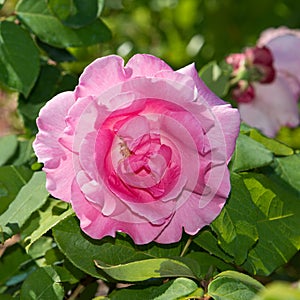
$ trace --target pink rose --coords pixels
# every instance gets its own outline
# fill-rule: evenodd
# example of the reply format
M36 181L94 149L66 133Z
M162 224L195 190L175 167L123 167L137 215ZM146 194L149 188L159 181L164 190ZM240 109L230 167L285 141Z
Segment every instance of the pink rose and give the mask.
M300 94L300 31L281 27L277 29L269 29L263 32L255 48L249 48L252 49L269 49L272 56L274 71L274 75L270 61L270 55L265 54L260 50L260 54L252 50L252 59L257 69L263 76L264 80L250 77L250 81L246 87L251 86L254 92L251 100L249 100L249 94L246 89L241 89L237 86L233 91L240 97L235 99L237 100L242 120L251 126L258 128L267 136L274 137L281 126L297 127L299 123L298 101ZM231 63L232 59L227 60L228 63L232 64L234 71L234 76L238 73L236 69L237 62ZM244 56L247 56L247 49Z
M47 188L52 195L70 203L79 219L82 230L93 238L99 239L107 235L114 236L117 230L130 234L136 244L144 244L153 241L161 243L172 243L180 240L183 228L187 234L195 234L204 226L210 223L220 212L230 191L230 183L227 165L235 146L235 141L239 131L239 113L214 95L199 78L193 64L175 72L165 63L158 58L148 55L134 55L124 67L121 57L112 55L95 60L84 71L74 92L65 92L53 97L41 111L37 122L39 131L33 146L39 160L44 163L44 169L47 175Z

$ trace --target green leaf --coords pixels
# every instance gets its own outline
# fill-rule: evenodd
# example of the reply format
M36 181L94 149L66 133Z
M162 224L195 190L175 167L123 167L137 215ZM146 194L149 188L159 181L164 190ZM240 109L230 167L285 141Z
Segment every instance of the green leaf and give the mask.
M233 157L231 161L231 169L236 172L243 171L265 166L270 164L273 160L273 156L272 152L259 143L247 136L240 133L236 142L236 148Z
M10 278L18 272L21 268L23 263L27 262L30 258L30 256L26 254L19 244L16 244L6 249L0 261L0 286L4 284Z
M286 182L300 193L300 171L299 173L300 167L300 154L297 154L292 156L281 158L276 158L275 161L275 172Z
M232 173L232 188L231 195L221 213L211 226L217 236L219 246L227 253L234 257L234 261L238 264L243 263L242 267L252 274L264 275L268 275L281 265L287 262L300 248L299 227L300 229L300 218L299 195L285 183L273 174L269 174L268 177L262 174L246 173L239 176Z
M208 294L216 300L252 300L256 293L264 288L263 285L256 280L249 276L244 274L233 271L226 271L219 274L212 280L208 286Z
M291 257L300 249L300 238L299 234L300 222L300 216L299 195L284 182L274 175L266 177L264 174L243 174L245 184L251 196L252 200L256 207L256 211L253 211L257 219L256 224L259 238L256 244L249 252L248 258L243 266L247 271L253 274L264 275L268 275L281 265L288 262Z
M206 252L191 252L182 258L182 260L186 265L190 267L190 268L197 277L198 278L203 279L207 279L212 277L221 271L229 270L234 268L232 266L226 263L225 263L220 259L213 256Z
M18 143L17 138L15 135L10 135L8 136L0 137L0 166L4 165L8 160L9 158L13 156L17 148Z
M239 265L243 263L246 259L250 248L256 243L259 237L256 227L257 217L255 205L253 204L249 193L241 177L233 173L231 175L231 195L221 213L212 224L211 227L218 237L218 244L225 252L234 257L234 261Z
M228 92L229 88L229 74L225 74L218 64L215 62L211 62L206 65L200 70L199 75L205 83L214 93L220 97L221 97L225 96Z
M197 236L193 238L193 242L210 253L211 253L220 258L226 262L233 262L233 257L229 256L220 246L217 239L211 232L207 230L202 230Z
M19 26L12 22L5 21L0 23L0 81L9 88L22 92L26 97L32 88L38 76L40 64L39 61L39 55L38 50L28 32L27 32Z
M163 258L155 258L153 259L147 259L139 261L130 262L130 263L111 266L107 264L102 261L96 260L95 262L97 267L104 271L111 277L117 280L132 282L139 281L143 281L152 278L175 277L185 277L196 278L191 269L181 262L175 260Z
M294 153L293 149L280 142L270 138L266 137L260 133L256 130L255 129L251 129L249 132L249 136L253 139L265 146L265 147L276 155L282 156L286 156L291 155Z
M53 46L62 48L67 47L77 47L90 45L107 41L111 38L111 33L104 23L99 19L97 19L87 26L77 29L73 29L63 25L63 23L55 16L51 12L47 6L46 1L24 0L17 5L16 12L21 21L25 24L38 36L40 40Z
M12 201L17 195L22 186L26 184L31 177L33 173L31 170L23 166L19 167L11 166L0 167L0 215L7 209L9 205Z
M177 299L181 297L187 296L194 292L197 288L197 284L190 279L186 278L178 278L170 281L159 286L153 286L149 287L139 286L138 285L131 287L113 291L109 296L109 299L114 300L128 300L132 299L137 300L164 300Z
M82 0L48 0L48 6L55 16L56 16L61 20L64 25L75 28L79 28L89 24L93 21L98 17L98 0L91 0L83 2Z
M64 295L64 290L60 283L61 281L59 276L57 272L51 266L45 266L47 267L40 268L28 276L28 277L24 282L21 289L20 300L45 299L54 299L56 300L63 299Z
M38 212L39 217L35 217L39 220L35 230L29 235L31 236L26 237L25 242L29 242L26 246L27 252L32 244L36 241L49 230L53 228L57 224L64 219L74 213L71 207L67 203L49 198L47 202L47 206L41 208Z
M83 271L95 277L105 279L104 275L98 271L94 264L94 260L100 258L110 265L124 263L131 261L149 258L150 256L141 252L137 251L133 247L118 245L114 245L115 239L109 237L98 240L91 239L81 231L78 221L76 217L71 216L58 223L53 229L53 234L56 242L59 248L74 265ZM85 252L85 256L81 254Z
M294 287L289 283L285 282L280 282L276 281L272 283L267 285L265 289L261 290L253 299L254 300L298 300L300 299L300 291L299 287L298 289Z
M11 236L19 231L21 227L34 211L41 207L46 201L48 197L48 193L45 187L45 172L36 172L32 177L28 183L22 188L15 199L10 205L6 211L0 216L0 227L4 234L4 239Z

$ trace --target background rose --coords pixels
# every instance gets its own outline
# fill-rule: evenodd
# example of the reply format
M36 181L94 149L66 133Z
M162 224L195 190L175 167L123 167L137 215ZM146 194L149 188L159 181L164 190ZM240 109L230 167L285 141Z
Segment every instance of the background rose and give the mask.
M247 90L243 93L239 87L236 94L243 96L237 99L242 120L248 124L259 129L268 136L274 137L282 126L296 127L299 123L298 101L300 94L300 71L299 67L300 61L300 54L299 50L300 44L300 31L282 27L277 29L269 29L263 32L257 43L257 47L253 48L248 48L245 53L249 50L253 52L253 60L255 63L255 49L269 49L273 58L273 64L275 71L275 77L273 81L274 76L268 69L262 70L267 78L273 78L268 81L254 80L247 83L254 92L249 101ZM237 59L243 60L246 55L238 54L241 56L235 56L236 60L231 62L228 60L232 55L227 58L227 62L231 64L234 68L236 74ZM259 64L265 65L269 65L269 56L260 56Z
M53 98L41 111L37 123L39 128L39 132L34 143L34 148L39 160L44 163L44 169L47 175L47 188L52 195L71 203L73 208L81 222L81 228L93 238L101 238L107 235L115 236L115 231L122 231L130 235L137 244L144 244L154 240L161 243L171 243L180 240L183 228L189 234L195 234L204 226L210 223L220 212L230 191L229 174L227 164L232 154L239 128L239 116L237 111L211 93L199 77L193 64L175 72L164 62L150 55L134 55L124 68L122 58L115 55L97 59L85 69L74 92L64 92Z

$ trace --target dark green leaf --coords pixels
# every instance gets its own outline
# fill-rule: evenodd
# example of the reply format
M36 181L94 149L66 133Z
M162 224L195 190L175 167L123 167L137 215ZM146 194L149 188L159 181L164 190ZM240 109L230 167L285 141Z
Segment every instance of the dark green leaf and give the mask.
M202 230L193 240L193 242L210 253L211 253L220 258L226 262L233 262L233 258L224 252L224 251L220 246L217 239L211 232L207 230Z
M37 39L37 43L39 47L45 51L49 57L51 59L56 62L68 62L75 61L76 59L70 52L65 49L59 48L54 47L47 44Z
M196 278L195 276L189 267L183 263L175 260L163 258L155 258L153 259L147 259L139 261L136 261L124 264L115 265L111 266L107 264L102 261L96 260L95 262L97 267L104 271L111 277L117 280L132 282L139 281L143 281L152 278L175 277L185 277Z
M164 300L177 299L189 295L194 292L197 288L197 284L193 281L189 279L185 278L177 278L159 286L144 287L140 286L135 286L124 289L114 291L108 296L112 300L132 300L130 299L139 300Z
M263 285L251 277L247 275L233 271L226 271L217 275L210 283L208 287L208 294L216 300L252 300L256 293L264 288Z
M26 97L28 95L36 80L39 72L39 55L38 50L28 33L19 26L12 22L5 21L0 23L0 81L8 87L23 93Z
M0 230L4 232L4 238L11 236L15 233L19 232L21 227L30 216L30 215L44 204L48 197L48 193L45 187L45 172L36 172L32 177L28 183L22 188L15 199L10 205L6 211L0 216L0 226L2 229Z
M206 252L192 252L183 257L182 261L191 268L191 269L196 276L201 279L207 279L212 277L221 271L229 270L234 268L230 265L225 263L221 260L213 256Z
M98 14L98 0L91 0L87 1L77 0L48 0L48 5L53 14L59 18L63 23L64 25L75 28L79 28L89 24L97 18Z
M21 167L9 166L0 167L0 215L6 210L11 202L17 195L22 186L25 185L32 175L33 173L31 170L22 166Z
M22 264L30 259L30 256L26 254L19 244L16 244L6 249L0 261L0 285L4 284L9 278L17 273L21 268Z
M51 12L47 6L46 1L26 0L22 0L18 5L16 9L17 16L21 19L21 21L29 27L42 41L55 47L76 47L85 46L107 41L111 38L111 33L104 23L99 19L97 19L87 26L77 29L73 29L63 25L63 23L55 16Z
M94 260L101 258L102 260L111 265L124 263L131 261L148 258L151 256L142 253L129 246L114 245L115 240L109 237L98 240L91 239L81 231L78 221L76 217L70 216L62 221L53 228L53 233L55 240L63 254L77 267L87 273L95 277L104 278L103 274L98 271L94 264ZM81 254L85 252L85 256Z
M47 267L40 268L28 276L28 277L24 282L21 289L21 295L20 299L23 300L41 299L46 300L50 300L54 299L56 300L63 299L64 295L64 291L61 285L61 280L57 272L51 266L45 266Z
M16 150L18 144L17 137L14 135L10 135L8 136L0 137L0 166L4 165L8 160L11 156L13 156Z
M247 136L240 133L236 142L236 147L231 163L231 169L236 172L243 171L265 166L269 164L273 161L273 156L272 152L259 143Z

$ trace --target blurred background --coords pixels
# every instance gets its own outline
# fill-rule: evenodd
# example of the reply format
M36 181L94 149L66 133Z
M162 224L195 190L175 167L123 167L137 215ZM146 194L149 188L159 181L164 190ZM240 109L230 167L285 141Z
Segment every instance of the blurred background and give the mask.
M150 53L158 56L165 60L176 69L194 61L199 69L209 61L214 60L221 61L228 53L239 52L246 46L254 45L261 32L268 27L286 26L293 28L300 28L300 1L294 0L242 0L238 1L234 0L142 0L138 1L130 0L110 0L106 2L102 17L114 35L110 43L103 45L103 53L116 53L127 58L136 53Z

